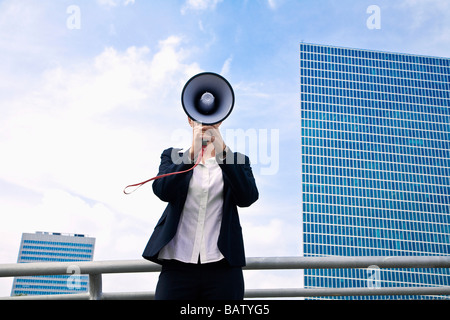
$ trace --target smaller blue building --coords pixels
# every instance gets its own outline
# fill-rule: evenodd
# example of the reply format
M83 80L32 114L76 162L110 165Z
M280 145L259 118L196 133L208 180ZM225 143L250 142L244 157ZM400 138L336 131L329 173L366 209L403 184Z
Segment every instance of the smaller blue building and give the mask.
M43 262L68 262L73 261L74 263L67 271L67 275L36 276L22 277L18 277L14 278L12 289L11 296L22 295L46 295L65 294L82 293L88 291L88 276L84 275L79 275L76 262L83 261L92 261L94 252L95 238L90 237L80 234L67 234L44 232L37 232L33 234L27 233L23 233L18 258L18 263Z

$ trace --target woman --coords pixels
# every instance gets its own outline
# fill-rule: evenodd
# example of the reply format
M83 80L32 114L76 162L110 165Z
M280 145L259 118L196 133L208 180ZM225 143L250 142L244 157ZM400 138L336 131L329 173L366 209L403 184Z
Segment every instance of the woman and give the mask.
M205 127L189 118L189 123L193 130L193 139L191 148L184 153L179 149L169 148L162 153L159 175L188 170L198 163L194 169L181 174L169 176L153 181L153 191L162 201L169 202L143 253L144 258L163 265L155 293L155 300L187 300L201 299L242 300L244 296L244 283L242 269L245 264L244 245L237 207L248 207L258 199L258 192L248 157L238 153L233 153L225 144L219 130L220 124Z

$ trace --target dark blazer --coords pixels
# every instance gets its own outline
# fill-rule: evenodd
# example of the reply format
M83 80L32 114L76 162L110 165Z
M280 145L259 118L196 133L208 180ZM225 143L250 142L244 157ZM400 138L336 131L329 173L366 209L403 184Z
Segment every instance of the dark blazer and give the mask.
M228 152L223 158L216 157L223 174L224 186L224 201L221 228L218 240L218 247L220 251L231 266L245 266L245 256L242 232L238 214L237 206L242 207L248 207L257 200L259 195L248 157L239 153ZM190 181L193 173L192 170L186 173L178 174L155 180L152 185L155 195L168 204L157 224L142 255L146 259L158 263L162 263L157 258L160 251L175 236L187 195ZM187 152L181 153L179 149L170 148L162 152L158 175L190 169L194 165Z

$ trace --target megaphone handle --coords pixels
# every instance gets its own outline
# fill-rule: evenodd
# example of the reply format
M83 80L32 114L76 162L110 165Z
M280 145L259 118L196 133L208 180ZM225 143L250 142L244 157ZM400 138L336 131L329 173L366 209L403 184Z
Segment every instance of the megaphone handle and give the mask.
M200 162L203 157L204 152L206 147L206 145L202 145L201 153L193 167L187 170L176 172L169 173L154 177L145 181L125 187L124 191L123 189L124 194L128 195L134 192L143 185L151 181L155 180L169 176L188 172L194 169ZM129 188L133 188L131 187L136 187L136 188L129 192L125 191Z

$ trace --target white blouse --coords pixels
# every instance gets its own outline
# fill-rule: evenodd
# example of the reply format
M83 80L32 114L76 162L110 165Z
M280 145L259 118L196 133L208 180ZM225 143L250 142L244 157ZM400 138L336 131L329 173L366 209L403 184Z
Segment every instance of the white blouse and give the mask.
M174 259L187 263L192 263L197 264L200 258L200 263L207 263L219 261L224 258L218 248L217 244L222 220L223 198L223 180L222 171L217 162L215 156L206 160L204 164L200 163L197 167L194 168L192 177L190 181L187 197L181 216L177 231L174 237L160 252L158 258L167 260Z

